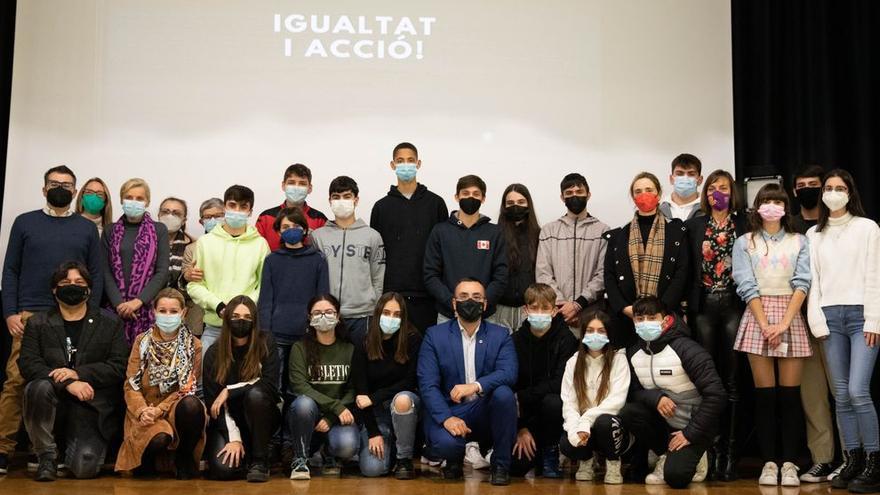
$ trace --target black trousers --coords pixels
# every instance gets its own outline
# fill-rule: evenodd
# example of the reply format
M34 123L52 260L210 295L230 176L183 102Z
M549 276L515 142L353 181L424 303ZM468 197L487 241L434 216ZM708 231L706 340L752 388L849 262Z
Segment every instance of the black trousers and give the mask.
M515 476L523 476L533 467L541 465L543 451L548 448L558 446L558 440L562 431L562 401L559 394L547 394L538 400L528 403L520 402L521 417L519 423L519 428L527 427L534 438L536 446L536 454L532 459L522 456L513 455L510 472Z
M730 402L737 402L739 398L739 388L737 384L737 375L740 356L733 348L741 318L743 314L743 308L737 295L732 291L705 293L700 313L690 315L689 321L691 325L694 339L702 345L711 355L724 383Z
M259 462L268 466L270 443L273 434L280 424L281 414L271 395L258 385L250 388L240 397L228 400L226 406L240 431L241 437L245 452L245 459L236 467L227 466L217 455L229 441L228 432L216 426L216 422L226 421L222 415L215 420L208 432L206 447L210 479L225 480L241 478L245 475L248 464Z
M559 442L561 452L571 460L586 460L592 458L596 452L611 460L618 460L628 447L629 433L624 429L622 420L617 416L604 414L598 417L592 426L587 444L583 446L575 446L570 443L567 435L563 434Z
M652 450L658 454L666 454L666 459L664 467L664 479L671 488L684 488L689 485L696 471L697 465L709 446L695 443L676 451L667 451L669 441L672 430L656 409L650 409L640 403L627 403L619 414L625 428L635 436L636 442L633 454L633 464L636 468L636 472L646 471L648 449Z

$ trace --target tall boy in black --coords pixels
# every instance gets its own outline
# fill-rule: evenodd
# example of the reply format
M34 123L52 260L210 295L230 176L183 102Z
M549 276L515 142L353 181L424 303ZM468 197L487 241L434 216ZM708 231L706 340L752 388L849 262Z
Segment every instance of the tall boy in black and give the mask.
M503 234L496 224L491 223L491 219L478 213L485 199L486 185L482 179L474 175L467 175L458 180L455 198L461 208L452 213L446 222L437 224L431 232L426 246L424 262L424 278L425 286L434 299L439 314L438 323L442 323L456 317L452 308L453 290L460 280L470 277L479 280L485 288L488 305L483 316L488 317L495 313L495 306L502 294L507 283L508 273Z
M525 291L526 319L513 338L519 364L517 381L515 389L519 409L517 441L514 447L511 471L514 476L523 476L533 467L546 478L560 478L562 473L559 467L559 441L563 429L561 385L567 361L578 349L578 342L569 329L568 325L556 307L556 292L547 284L533 284Z
M391 166L398 179L397 186L391 186L387 196L379 200L372 208L370 226L381 234L384 242L386 257L384 288L386 292L399 292L405 299L410 322L422 333L429 327L436 324L437 312L434 300L427 291L422 273L426 244L434 226L445 221L449 215L447 207L442 198L417 182L416 175L421 166L416 146L405 142L397 145L393 151Z

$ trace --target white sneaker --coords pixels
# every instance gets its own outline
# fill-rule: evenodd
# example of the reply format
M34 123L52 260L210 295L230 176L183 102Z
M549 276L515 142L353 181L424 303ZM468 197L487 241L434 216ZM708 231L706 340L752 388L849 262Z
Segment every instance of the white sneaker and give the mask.
M464 460L465 463L471 464L473 469L478 470L488 468L491 464L482 456L478 442L471 442L466 444L466 450Z
M833 471L827 477L827 481L831 481L838 476L846 464L844 463L840 465Z
M441 467L446 462L443 460L432 460L422 456L420 460L420 463L431 467Z
M778 478L779 470L777 464L773 462L767 462L764 466L758 481L760 485L773 486L777 486L779 483Z
M661 485L665 484L664 475L664 468L666 456L665 454L659 457L655 466L653 472L647 475L645 480L645 484L650 485Z
M695 483L700 483L704 482L708 474L708 460L707 455L708 454L704 453L699 462L696 468L695 473L691 481Z
M790 462L784 462L781 472L781 485L784 487L796 487L800 486L800 480L798 474L799 468L794 464Z
M621 460L606 460L606 470L604 478L604 483L613 485L622 484L623 482L623 478L621 472Z
M594 469L594 457L587 460L583 460L579 461L578 469L575 474L576 481L593 481L595 476Z

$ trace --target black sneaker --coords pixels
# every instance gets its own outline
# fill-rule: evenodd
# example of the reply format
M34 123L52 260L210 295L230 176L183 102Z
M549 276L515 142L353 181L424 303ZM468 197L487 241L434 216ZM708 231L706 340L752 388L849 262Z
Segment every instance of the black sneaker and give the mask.
M442 477L444 480L457 481L463 479L463 461L459 459L460 460L452 460L446 459L446 466L441 469L442 473Z
M819 483L826 482L828 477L834 470L834 466L829 463L815 463L812 467L799 477L801 482L812 483Z
M176 478L179 480L190 480L198 476L198 470L196 465L191 456L181 455L176 461Z
M505 486L510 484L510 479L509 470L494 466L491 470L490 479L490 483L495 486Z
M394 475L396 479L401 480L410 480L414 478L414 469L413 464L411 459L398 459L396 465L394 469Z
M248 469L246 478L248 482L264 482L268 481L270 476L270 472L268 467L265 463L259 462L254 462Z
M42 482L55 481L57 476L57 469L56 460L54 454L44 454L39 457L39 462L36 473L35 480Z
M4 453L0 453L0 475L4 475L7 474L8 470L8 455Z

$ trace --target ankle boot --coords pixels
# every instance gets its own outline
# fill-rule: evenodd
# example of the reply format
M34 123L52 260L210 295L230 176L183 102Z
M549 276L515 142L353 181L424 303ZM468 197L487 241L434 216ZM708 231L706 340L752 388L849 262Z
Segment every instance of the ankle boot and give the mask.
M864 470L849 483L847 487L850 492L863 494L880 492L880 452L875 451L867 454Z
M719 446L723 443L723 439L719 439L717 443L707 450L706 454L708 462L708 468L706 480L709 481L713 481L717 479L717 475L722 472L718 468L720 467L718 463L723 462L722 458L724 457L720 451Z
M833 479L831 483L832 488L841 489L846 489L851 481L864 471L865 465L865 451L861 447L844 452L844 465L838 476Z

